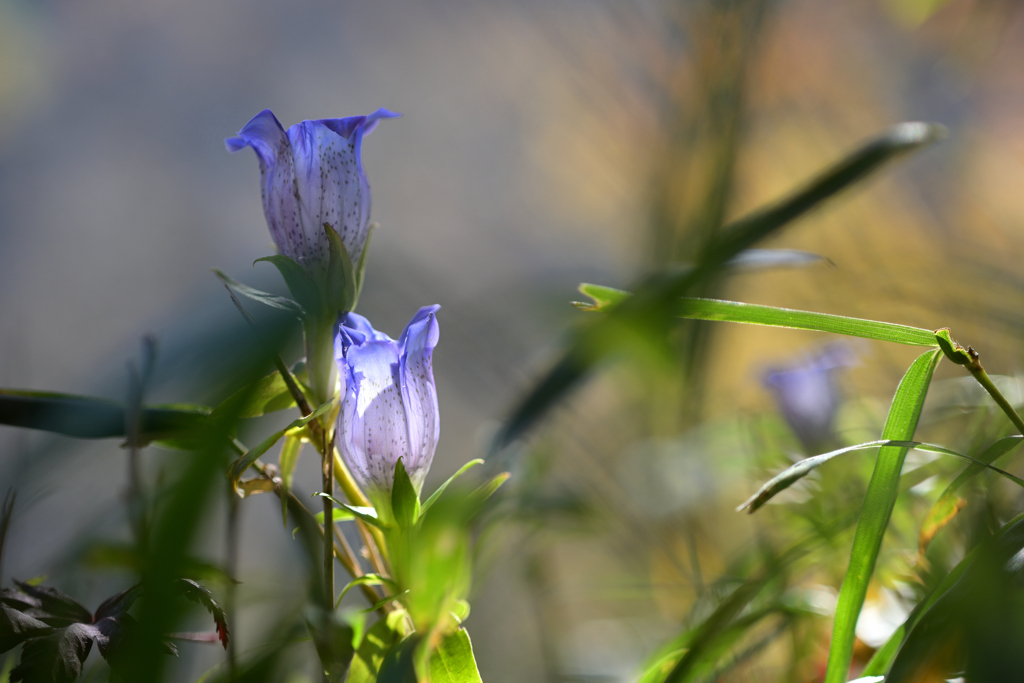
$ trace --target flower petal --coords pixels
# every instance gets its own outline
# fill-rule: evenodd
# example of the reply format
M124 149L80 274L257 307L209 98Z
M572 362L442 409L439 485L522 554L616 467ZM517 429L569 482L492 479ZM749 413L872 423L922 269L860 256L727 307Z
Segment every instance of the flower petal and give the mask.
M439 340L439 327L435 313L441 306L434 305L421 308L406 327L399 340L401 386L402 398L408 425L408 441L411 447L409 459L404 463L415 486L420 489L431 464L439 437L438 403L432 368L432 353Z
M371 205L371 191L361 163L361 149L362 137L373 129L379 120L398 115L383 109L367 116L305 121L290 128L288 133L294 156L298 192L302 202L306 241L315 252L317 258L326 258L327 243L323 231L324 222L330 224L339 234L354 264L358 262L367 238Z
M304 235L292 151L288 136L269 108L259 113L240 130L238 137L226 139L225 143L229 151L237 151L247 146L252 146L259 160L261 173L261 194L264 211L270 233L280 253L304 264L313 253L307 244Z

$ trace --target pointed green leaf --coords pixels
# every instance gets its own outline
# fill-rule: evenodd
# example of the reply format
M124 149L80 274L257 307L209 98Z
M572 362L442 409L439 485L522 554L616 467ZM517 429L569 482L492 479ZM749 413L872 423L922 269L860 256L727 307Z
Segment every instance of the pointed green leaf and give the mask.
M351 311L354 303L357 289L355 270L350 256L341 238L333 227L325 223L323 227L327 235L329 246L329 259L325 308L326 312L330 315L335 316L340 312L346 312Z
M445 637L438 648L433 654L430 661L430 683L482 683L475 660L471 642L467 630L460 629Z
M233 486L237 487L240 477L254 462L280 440L288 431L301 428L313 420L329 411L333 404L333 400L325 402L309 415L295 420L283 429L273 433L257 446L251 449L233 463L228 471Z
M316 311L320 309L319 295L317 285L304 268L294 260L282 254L278 254L257 259L254 263L268 262L275 266L280 273L294 299L307 311Z
M247 418L258 417L273 412L295 406L295 401L288 389L286 384L279 372L275 371L261 378L252 384L241 389L224 400L218 408L230 406L230 410L240 418Z
M323 492L318 492L312 495L315 496L326 497L333 501L337 506L348 511L360 520L377 528L384 530L389 528L378 516L376 511L373 507L353 506L342 502L332 496Z
M851 663L856 625L883 538L899 489L899 480L907 448L888 446L880 449L865 498L855 533L850 562L839 596L834 618L832 638L824 683L844 683ZM923 354L911 365L897 389L882 435L884 439L908 440L913 437L931 378L942 353L940 348Z
M332 518L335 523L342 521L348 521L356 519L355 513L351 510L346 508L334 507L332 510ZM324 514L322 510L314 515L317 522L322 525L324 518ZM358 509L365 509L363 508L355 508Z
M452 475L432 493L423 504L420 515L424 515L450 484L472 467L484 463L483 459L475 459L468 462Z
M391 496L392 512L400 528L410 528L415 524L420 515L420 506L419 497L405 469L402 458L399 458L396 464L393 487Z
M264 304L268 306L289 312L301 317L306 313L299 303L285 297L276 296L251 287L235 280L218 269L213 269L214 274L233 292Z

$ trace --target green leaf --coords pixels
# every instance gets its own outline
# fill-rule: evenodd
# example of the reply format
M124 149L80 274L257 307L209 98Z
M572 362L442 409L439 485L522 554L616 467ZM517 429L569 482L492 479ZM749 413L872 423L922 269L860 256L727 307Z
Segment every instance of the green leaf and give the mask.
M326 497L333 501L337 506L348 511L360 520L377 528L384 530L390 528L378 516L376 511L373 507L353 506L342 502L332 496L323 492L318 492L312 495L315 496Z
M452 475L432 493L423 504L421 510L421 515L425 514L434 503L451 483L475 465L483 464L485 462L481 459L475 459L468 462Z
M319 293L317 285L304 268L294 260L282 254L278 254L258 259L253 263L268 262L275 266L279 271L295 301L307 311L315 311L320 309Z
M305 315L305 311L300 304L290 299L270 294L244 284L232 278L218 269L213 269L214 273L224 284L227 288L233 292L264 304L270 307L286 311L301 317Z
M1024 437L1015 435L997 440L978 456L978 461L967 468L946 488L928 512L922 525L919 537L919 552L923 555L935 535L955 517L967 502L956 494L968 481L985 469L991 469L989 464L1001 457L1024 441Z
M590 371L620 350L611 340L621 337L622 329L638 330L646 326L650 338L666 338L669 332L666 320L676 314L676 300L712 280L729 260L808 212L830 198L864 179L892 159L931 142L942 136L944 129L939 126L921 123L905 123L896 126L828 169L804 187L778 203L748 215L727 226L710 243L693 268L683 272L663 272L652 275L637 288L634 296L616 307L612 313L583 326L572 335L568 347L554 365L518 403L493 440L490 451L494 454L519 438L530 429Z
M806 458L792 465L761 487L759 491L738 507L737 512L745 509L752 514L778 493L784 490L819 466L840 455L855 451L886 447L910 448L954 457L972 463L972 467L991 470L1024 488L1024 480L991 465L982 458L978 459L937 445L914 441L883 439L842 448L823 454ZM1006 437L1015 440L1014 446L1024 437Z
M97 398L58 393L2 389L0 393L0 424L39 430L87 439L120 437L126 436L126 420L124 406L115 402ZM198 406L186 408L145 407L141 412L140 443L176 436L184 436L193 432L205 422L209 412L208 408Z
M354 520L356 517L352 510L346 508L332 507L332 518L334 522ZM323 510L313 515L319 524L323 524L324 516Z
M1024 541L1024 513L1004 524L995 535L976 546L961 560L915 608L906 620L877 652L865 669L864 674L886 674L886 679L896 683L921 680L917 675L938 648L948 648L954 629L963 627L963 610L965 602L972 607L982 607L974 602L978 593L971 594L972 584L987 583L982 593L988 593L994 578L991 570L998 566L1001 571L1014 571L1010 558L1018 554ZM998 619L994 612L988 616Z
M336 601L336 606L340 604L343 598L351 588L361 585L380 586L387 586L393 589L397 586L394 581L386 577L383 577L378 574L369 573L371 574L365 574L350 581L341 591ZM390 597L385 599L385 604L393 598Z
M326 233L329 244L329 258L325 312L330 316L336 317L339 312L347 312L352 310L355 300L357 289L355 270L350 256L340 236L333 227L326 223L323 227Z
M850 562L839 596L834 619L831 644L824 683L844 683L851 663L856 625L883 538L899 489L899 480L907 448L888 446L880 449L856 528ZM918 422L922 405L935 368L942 355L940 348L923 354L911 365L897 389L882 435L883 439L908 440L912 438Z
M404 638L392 646L382 662L376 679L377 683L417 683L417 676L415 668L416 650L420 642L420 636L413 634Z
M230 407L234 414L241 418L253 418L295 406L295 401L280 373L275 371L234 393L222 402L218 409Z
M467 631L461 628L445 637L430 659L430 683L482 683L475 660L471 642Z
M280 498L283 523L287 529L287 519L288 493L291 489L294 476L294 471L301 453L303 440L299 435L289 434L284 437L284 441L279 455L278 468L281 476L282 494ZM323 521L321 512L321 523ZM280 373L275 373L279 377Z
M386 619L381 619L369 629L359 643L354 657L352 661L346 683L375 683L377 675L385 656L397 639L397 634L388 625Z
M419 497L405 469L402 457L396 463L394 478L394 482L391 495L392 512L400 528L410 529L416 522L420 515L420 506Z
M336 612L312 607L307 612L306 622L322 665L325 680L331 683L341 683L355 653L353 645L354 630L351 625L342 620Z
M288 431L301 428L321 415L325 414L332 408L333 400L325 402L307 416L295 420L283 429L273 433L257 446L251 449L233 463L228 472L233 486L237 487L239 480L244 472L262 455L280 440Z

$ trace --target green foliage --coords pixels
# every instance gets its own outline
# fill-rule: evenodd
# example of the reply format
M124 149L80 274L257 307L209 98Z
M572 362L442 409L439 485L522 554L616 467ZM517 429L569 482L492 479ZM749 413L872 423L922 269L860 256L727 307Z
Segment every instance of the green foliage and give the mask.
M393 516L400 529L407 530L414 526L420 517L420 506L419 497L405 469L403 461L400 457L396 462L391 497L391 507Z
M938 139L945 133L940 126L918 123L906 123L895 127L824 171L807 185L776 204L748 215L724 227L707 245L692 268L679 273L654 273L634 289L634 295L602 316L579 328L571 338L560 358L515 407L492 443L492 453L502 449L526 433L564 396L596 366L632 345L638 334L656 344L668 336L669 322L677 312L678 300L715 278L722 266L742 252L774 234L829 199L861 181L893 159Z
M473 652L471 641L467 632L463 629L459 629L445 637L430 659L430 683L482 683Z
M887 446L880 449L855 533L848 569L840 592L833 625L833 630L825 683L840 683L845 681L852 655L856 625L885 532L896 501L900 476L907 451L906 447ZM929 384L942 352L937 350L924 353L911 365L896 391L882 435L884 439L910 440L915 432Z

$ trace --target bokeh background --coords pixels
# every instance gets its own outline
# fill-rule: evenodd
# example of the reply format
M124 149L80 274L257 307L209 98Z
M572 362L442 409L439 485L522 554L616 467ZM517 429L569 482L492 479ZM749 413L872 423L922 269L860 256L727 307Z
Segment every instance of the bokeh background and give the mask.
M360 312L395 337L418 306L440 302L441 342L435 358L443 430L428 489L479 453L514 401L552 360L563 332L585 314L570 307L580 280L625 287L648 268L688 260L712 226L781 196L858 143L899 120L935 120L950 129L946 141L892 168L788 229L768 246L804 249L826 258L806 268L737 274L714 293L728 298L952 329L955 337L980 349L989 371L1010 377L1021 368L1024 235L1024 14L1015 0L738 0L319 2L156 0L0 0L0 385L123 397L140 336L152 332L162 345L154 401L196 401L175 378L191 371L183 351L211 327L242 325L211 267L264 289L284 291L273 269L251 263L273 249L261 213L254 157L224 151L223 140L264 107L284 122L360 114L385 106L405 116L382 124L363 146L377 221ZM828 346L833 340L812 333L703 326L686 389L615 367L591 381L519 452L515 474L532 495L483 553L470 627L484 681L633 680L642 661L699 610L705 591L765 529L765 522L731 512L780 462L830 440L874 439L894 387L914 353L871 343ZM3 580L44 575L90 607L127 575L82 561L86 540L124 538L124 454L111 442L86 446L0 427L0 484L19 488L19 504L4 554ZM260 495L243 502L241 653L259 645L277 591L296 599L298 563L274 498ZM824 354L842 357L830 379L837 410L820 433L804 435L776 400L766 376ZM192 681L221 656L211 648L185 645L176 676ZM945 367L932 412L969 405L955 370ZM770 657L735 680L782 680ZM317 465L307 453L298 476L307 490L317 489ZM813 579L824 595L841 580L841 564ZM205 553L215 562L223 551L213 514ZM820 654L812 647L798 676L811 681ZM820 650L829 620L805 629ZM155 478L168 454L154 451L146 464ZM913 566L914 557L896 556L893 575ZM909 515L904 539L913 550L916 530Z

